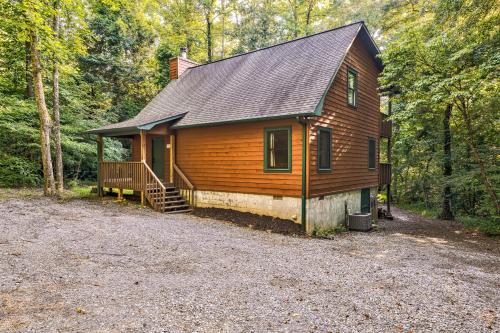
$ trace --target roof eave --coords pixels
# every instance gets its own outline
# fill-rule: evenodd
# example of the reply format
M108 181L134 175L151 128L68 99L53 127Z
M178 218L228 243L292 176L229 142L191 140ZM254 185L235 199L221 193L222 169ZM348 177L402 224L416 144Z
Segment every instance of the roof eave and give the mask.
M169 117L156 121L148 123L138 126L136 127L140 130L149 130L153 128L154 126L167 122L177 120L185 116L186 112L181 114Z
M177 115L155 121L136 126L123 127L104 129L94 129L86 131L83 133L92 134L101 134L111 136L130 135L139 134L140 130L149 130L158 125L164 123L177 120L183 117L186 113L181 114Z
M101 134L109 136L131 135L137 134L139 133L139 129L137 127L133 126L133 127L112 128L106 129L94 129L85 131L84 133L89 134Z
M241 119L233 120L204 123L185 125L175 125L171 127L174 129L180 129L189 128L204 127L224 125L231 124L243 123L263 121L270 120L293 118L301 116L316 116L315 112L301 112L303 113L298 113L282 115L269 116Z

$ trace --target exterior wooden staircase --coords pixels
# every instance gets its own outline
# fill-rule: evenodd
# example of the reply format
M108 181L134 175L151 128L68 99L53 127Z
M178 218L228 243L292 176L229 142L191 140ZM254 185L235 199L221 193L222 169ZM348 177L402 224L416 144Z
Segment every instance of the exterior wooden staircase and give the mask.
M181 194L181 190L170 183L163 183L163 187L159 187L154 183L150 183L146 185L146 189L145 194L148 200L156 211L157 210L166 213L184 213L191 212L192 209L189 203Z
M165 183L160 180L146 163L142 162L100 162L99 167L99 188L107 187L121 189L129 189L141 192L141 203L146 198L154 210L166 213L184 213L191 212L194 205L194 187L187 177L183 173L174 163L173 168L173 183Z

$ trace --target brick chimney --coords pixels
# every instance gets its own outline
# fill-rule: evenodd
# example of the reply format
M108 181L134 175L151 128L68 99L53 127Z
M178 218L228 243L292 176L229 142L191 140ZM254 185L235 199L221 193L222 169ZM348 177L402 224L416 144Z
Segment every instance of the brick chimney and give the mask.
M169 76L170 80L174 80L179 78L187 69L199 65L195 62L187 59L187 47L180 47L180 56L169 59Z

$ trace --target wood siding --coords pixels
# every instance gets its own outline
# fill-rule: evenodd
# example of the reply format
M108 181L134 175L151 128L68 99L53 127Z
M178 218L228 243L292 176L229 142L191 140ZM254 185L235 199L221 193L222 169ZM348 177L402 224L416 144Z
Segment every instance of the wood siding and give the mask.
M173 58L169 60L169 78L170 80L174 80L178 78L178 60L177 58Z
M198 190L247 193L297 197L301 197L302 126L296 120L290 119L225 125L221 126L179 129L176 135L176 163L186 175ZM264 128L282 126L292 126L292 169L290 173L284 172L264 172Z
M364 188L378 186L378 176L379 172L378 159L378 148L380 125L380 101L377 91L379 71L363 43L358 37L348 53L326 97L323 110L321 116L310 118L310 146L309 197L314 197ZM318 171L318 149L317 142L318 126L332 128L332 171ZM353 108L347 104L347 73L349 67L357 71L358 75L357 107ZM368 138L374 138L376 142L376 170L368 170Z
M179 78L187 69L198 65L197 63L192 61L188 59L177 58L173 58L169 60L169 76L170 80L174 80Z

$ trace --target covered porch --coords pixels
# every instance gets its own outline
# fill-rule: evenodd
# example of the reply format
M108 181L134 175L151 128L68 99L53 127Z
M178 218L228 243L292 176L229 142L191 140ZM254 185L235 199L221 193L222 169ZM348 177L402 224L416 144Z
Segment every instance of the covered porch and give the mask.
M110 131L102 131L97 134L98 167L97 190L100 197L105 195L104 188L117 189L119 199L123 198L123 190L132 190L140 197L141 205L145 206L148 202L154 210L168 213L187 212L191 210L194 205L194 186L175 163L175 131L170 128L169 124L164 123L145 128L126 128ZM104 137L111 137L131 140L131 161L107 161L104 157Z

